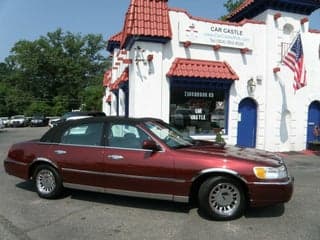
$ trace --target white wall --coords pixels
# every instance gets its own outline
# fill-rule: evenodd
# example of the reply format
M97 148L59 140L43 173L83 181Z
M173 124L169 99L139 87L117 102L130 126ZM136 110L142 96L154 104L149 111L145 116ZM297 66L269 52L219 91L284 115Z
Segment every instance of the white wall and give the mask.
M126 57L132 59L133 63L129 65L129 117L154 117L169 121L170 98L170 82L166 76L175 58L185 58L228 62L240 78L231 86L229 103L228 136L225 136L229 144L237 144L238 108L240 101L248 97L252 98L258 105L257 133L256 148L274 151L295 151L305 149L306 145L306 134L308 110L309 104L315 100L320 100L320 65L319 54L320 34L309 33L309 22L301 26L300 19L306 16L281 12L282 16L276 22L273 16L278 11L268 10L254 19L263 21L267 24L256 24L248 23L243 25L243 29L251 32L254 40L252 51L246 54L241 54L239 49L227 48L223 47L218 51L214 51L211 46L192 44L189 48L185 48L179 41L179 21L189 21L189 17L183 12L170 11L170 17L173 34L172 40L165 44L137 41L132 47ZM293 86L293 73L281 63L281 42L291 42L297 31L301 31L304 48L308 86L294 93ZM120 101L120 115L124 115L124 94L120 91L120 99L116 100L114 95L112 101L111 114L115 115L116 101ZM251 95L247 89L247 83L250 78L262 80L257 83L255 92ZM117 70L113 70L112 77L114 82L128 65L122 64ZM284 24L292 24L295 32L289 36L283 33ZM153 61L134 61L141 59L146 60L149 54L153 55ZM276 67L280 67L281 71L276 74L272 70ZM118 61L115 56L113 66Z
M161 118L165 120L168 120L166 108L167 109L168 107L164 105L169 103L167 98L169 90L164 78L163 61L163 44L159 43L136 42L130 52L130 56L133 60L133 62L130 66L129 71L129 87L130 91L129 96L129 116L136 117L150 117ZM153 60L149 62L146 60L148 55L153 55ZM146 61L134 61L137 59L143 59Z

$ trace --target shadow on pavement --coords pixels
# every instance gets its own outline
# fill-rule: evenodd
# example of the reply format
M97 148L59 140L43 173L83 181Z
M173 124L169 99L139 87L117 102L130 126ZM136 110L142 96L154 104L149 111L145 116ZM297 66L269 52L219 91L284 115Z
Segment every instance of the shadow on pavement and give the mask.
M17 189L18 188L32 192L35 192L35 188L33 183L30 179L30 181L26 181L22 182L16 184Z
M104 193L100 193L83 191L79 190L67 189L72 199L94 202L98 203L115 205L120 206L136 208L162 211L179 212L183 213L187 213L193 208L189 204L179 203L168 201L141 198L133 197L122 196Z
M271 206L266 207L254 208L249 208L245 214L245 217L248 218L270 218L279 217L283 215L285 211L285 207L284 204L280 204Z
M278 205L265 207L257 208L248 208L245 212L244 217L247 218L272 218L279 217L283 215L285 210L284 204L280 204ZM213 220L204 213L198 209L198 215L204 219L212 221ZM238 219L233 219L236 220Z
M65 189L60 199L63 199L69 197L72 199L83 201L120 206L143 209L184 213L189 213L191 209L197 208L197 204L188 204L166 201L122 196L104 193L100 193L85 191L69 189ZM243 216L246 218L273 218L282 216L285 212L285 208L284 204L277 205L259 208L248 208ZM16 184L16 187L27 191L36 192L32 181L19 182L21 183ZM212 220L200 211L198 210L198 215L204 219L208 220Z
M129 207L136 208L163 211L178 212L187 213L193 208L190 204L178 203L175 202L158 200L141 198L122 196L104 193L86 191L70 189L66 188L63 192L59 199L63 199L69 197L72 199L83 201L106 204ZM16 187L25 190L36 193L34 185L32 181L25 181L17 184L16 183Z

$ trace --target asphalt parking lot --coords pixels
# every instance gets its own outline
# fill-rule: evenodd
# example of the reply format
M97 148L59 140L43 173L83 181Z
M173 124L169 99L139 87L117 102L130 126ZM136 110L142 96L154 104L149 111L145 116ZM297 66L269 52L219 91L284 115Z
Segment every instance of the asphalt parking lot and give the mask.
M22 140L39 138L48 128L16 128L0 130L0 220L0 240L52 240L66 239L70 240L93 239L220 239L246 240L250 239L279 240L293 239L320 240L320 155L292 153L285 154L285 160L291 173L295 178L295 189L293 198L288 204L258 209L249 209L243 217L234 221L224 222L210 221L200 215L197 209L188 205L169 202L117 196L81 191L70 190L61 198L57 200L50 200L40 199L35 192L31 183L8 175L4 172L3 161L8 149L11 144Z

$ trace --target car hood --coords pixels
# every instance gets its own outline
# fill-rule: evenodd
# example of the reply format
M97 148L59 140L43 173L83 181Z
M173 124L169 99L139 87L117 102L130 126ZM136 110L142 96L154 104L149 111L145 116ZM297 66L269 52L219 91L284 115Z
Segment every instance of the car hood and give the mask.
M274 166L278 166L283 164L282 158L276 154L267 151L250 148L244 148L232 146L222 146L212 144L206 145L195 146L184 148L178 149L179 152L183 152L185 154L191 154L204 155L210 157L218 157L229 160L242 160L260 162L267 165Z

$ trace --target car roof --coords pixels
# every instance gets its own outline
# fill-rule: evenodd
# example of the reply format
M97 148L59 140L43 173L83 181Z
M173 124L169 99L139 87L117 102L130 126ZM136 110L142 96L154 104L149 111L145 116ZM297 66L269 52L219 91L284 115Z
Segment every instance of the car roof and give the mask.
M64 131L70 127L83 124L90 123L97 123L101 122L108 123L108 122L124 124L130 124L135 125L148 121L153 121L162 122L162 120L155 118L136 118L124 117L108 116L106 117L93 117L80 119L69 121L64 122L55 127L51 128L49 131L44 134L40 141L42 142L46 142L48 140L52 139L56 139L57 136L61 135Z
M152 120L153 121L162 121L162 120L154 118L136 118L126 117L110 116L102 117L98 116L100 117L95 117L79 119L74 120L71 122L65 122L61 125L73 124L72 125L76 123L76 124L79 123L96 122L115 122L133 124L138 124L143 122Z

